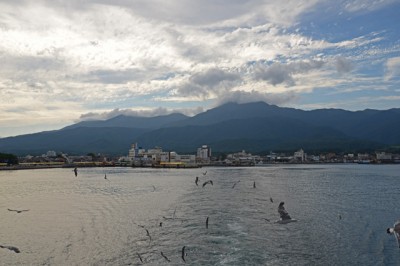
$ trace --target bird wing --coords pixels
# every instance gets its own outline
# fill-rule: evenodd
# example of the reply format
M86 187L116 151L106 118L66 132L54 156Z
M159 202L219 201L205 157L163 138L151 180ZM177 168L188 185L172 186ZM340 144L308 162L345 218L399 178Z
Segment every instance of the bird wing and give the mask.
M182 259L185 263L186 262L185 259L185 246L183 246L182 251L182 255L181 253Z
M163 253L162 251L161 254L168 262L171 262Z

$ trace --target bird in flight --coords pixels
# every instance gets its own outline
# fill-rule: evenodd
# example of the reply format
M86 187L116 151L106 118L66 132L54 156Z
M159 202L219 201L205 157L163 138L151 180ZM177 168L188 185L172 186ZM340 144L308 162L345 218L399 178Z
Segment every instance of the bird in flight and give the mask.
M183 246L182 251L182 252L181 256L183 261L186 262L185 259L185 254L186 256L185 251L185 246Z
M204 182L202 186L203 188L208 184L209 184L213 185L213 181L211 180Z
M25 210L20 210L8 209L8 211L13 211L19 213L29 211L29 209Z
M8 250L13 251L16 253L20 253L20 251L17 247L11 246L6 246L0 245L0 248L10 249Z
M241 181L239 180L233 184L232 188L234 188L236 185L237 184Z
M162 253L164 252L161 252L161 256L165 258L168 262L172 262L167 258L169 257L167 257Z
M198 186L199 178L197 175L195 181L196 186Z
M138 257L141 262L142 264L143 262L143 260L140 254L138 253L137 252Z
M151 243L151 237L149 232L145 227L144 229L146 230L146 234L149 238L149 239Z

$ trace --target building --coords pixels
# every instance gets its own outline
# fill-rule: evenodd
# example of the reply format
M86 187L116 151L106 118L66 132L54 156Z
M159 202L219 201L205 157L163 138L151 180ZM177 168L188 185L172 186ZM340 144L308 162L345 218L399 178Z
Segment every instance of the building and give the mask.
M391 162L392 160L392 154L390 153L381 152L377 152L376 154L376 158L378 162Z
M295 152L294 153L293 159L298 162L304 162L306 158L306 155L302 149L299 150Z
M210 163L211 157L211 148L206 145L202 145L202 147L197 149L197 161L201 163L206 164Z
M145 167L196 167L196 155L180 155L175 152L167 152L163 151L161 147L157 147L147 150L143 149L136 144L138 143L134 143L129 150L128 158L132 166Z
M196 156L194 155L180 155L175 152L165 152L161 154L161 158L160 163L167 163L165 162L175 163L180 162L186 164L194 165L196 162Z
M45 156L48 157L56 157L57 155L58 154L54 151L49 150L49 152L48 150Z
M251 166L255 165L257 160L259 160L259 156L255 156L250 153L246 153L245 150L241 150L243 151L231 154L228 154L226 160L225 158L225 163L226 165L243 166Z
M138 157L139 150L138 145L137 143L133 143L131 146L130 150L129 148L128 157L130 161L132 161L137 157Z

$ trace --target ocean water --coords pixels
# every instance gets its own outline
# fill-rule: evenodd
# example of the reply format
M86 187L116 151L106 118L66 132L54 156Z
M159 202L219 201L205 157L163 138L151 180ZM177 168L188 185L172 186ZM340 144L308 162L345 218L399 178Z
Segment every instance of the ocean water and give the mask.
M7 249L0 249L0 265L181 265L185 264L192 265L400 265L400 251L394 237L386 234L386 228L391 226L400 216L400 165L286 165L239 168L160 169L130 168L79 168L77 178L71 169L52 169L9 171L0 171L0 245L16 246L22 252L16 253ZM286 209L297 222L282 225L274 223L279 218L277 207L280 201L284 201ZM16 213L7 209L30 209L26 212ZM212 180L214 185L201 186L208 180ZM199 187L194 183L196 175L200 178ZM183 246L185 262L181 258Z

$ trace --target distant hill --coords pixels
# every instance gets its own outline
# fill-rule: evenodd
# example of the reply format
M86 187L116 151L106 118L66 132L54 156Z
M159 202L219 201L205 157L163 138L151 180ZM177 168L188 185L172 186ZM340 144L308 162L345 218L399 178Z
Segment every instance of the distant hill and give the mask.
M122 128L118 127L114 128L110 127L106 128L81 127L77 128L43 132L0 139L0 150L9 151L14 154L23 155L31 154L32 155L39 155L45 153L50 150L60 151L71 154L86 154L90 152L110 154L126 154L131 145L139 135L143 134L147 130L143 129Z
M152 129L156 129L172 123L180 121L189 118L183 114L175 113L167 115L163 116L149 117L137 117L122 115L117 116L113 118L107 120L85 121L80 122L63 128L63 130L76 128L83 127L103 127L101 128L110 127L118 127L135 128Z
M284 117L275 116L270 117L239 119L233 119L205 126L192 125L186 126L164 128L151 131L137 138L138 142L145 147L161 146L169 150L176 150L188 152L192 151L204 144L210 145L214 151L235 151L246 150L254 152L260 152L274 150L288 150L299 149L328 150L333 151L338 150L351 150L368 147L375 148L383 145L371 141L352 138L337 130L328 127L318 126L303 122L295 119Z
M274 150L296 150L302 148L307 151L349 151L372 150L388 146L400 144L400 109L381 110L367 110L355 112L337 109L323 109L307 111L291 108L283 108L261 102L243 104L229 103L209 110L192 117L176 114L154 117L139 117L119 116L103 121L88 121L77 123L59 130L18 136L0 139L0 152L20 154L40 154L50 150L62 151L73 154L85 154L89 152L99 152L109 154L127 154L131 143L137 142L146 149L159 146L166 150L174 150L178 152L194 153L198 147L204 144L210 145L214 151L227 152L244 150L252 152L264 152Z

